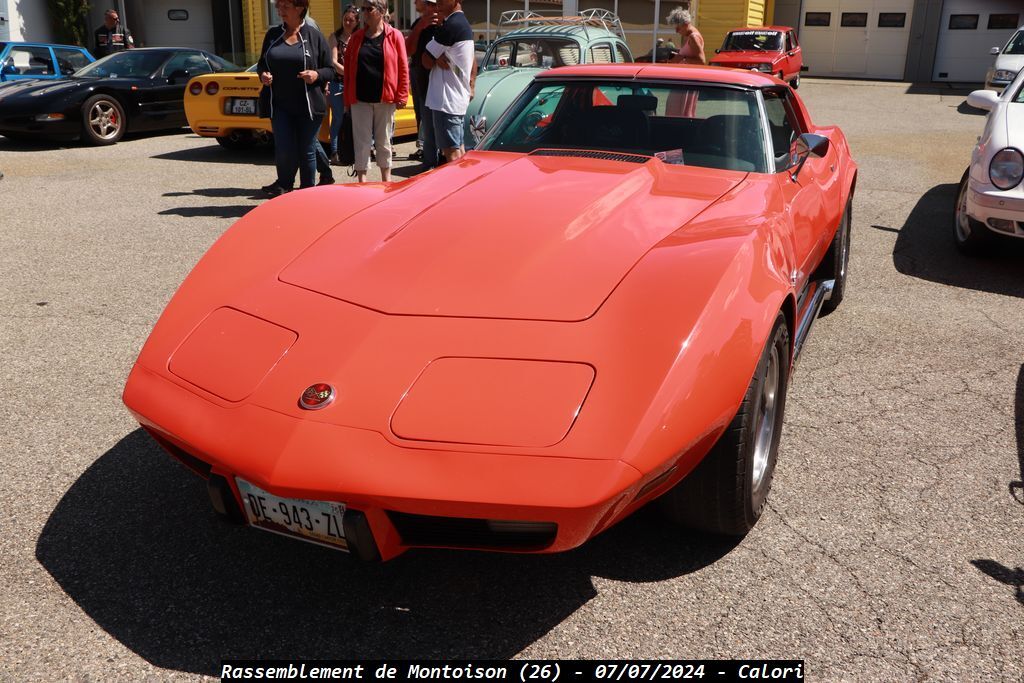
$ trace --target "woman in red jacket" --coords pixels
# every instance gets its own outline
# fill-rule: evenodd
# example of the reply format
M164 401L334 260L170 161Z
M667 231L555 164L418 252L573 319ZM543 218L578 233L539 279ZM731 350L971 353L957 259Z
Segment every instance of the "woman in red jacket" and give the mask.
M365 27L354 32L345 51L344 70L344 101L352 116L355 168L358 181L365 183L372 141L383 181L391 181L392 139L395 109L406 107L409 90L409 75L404 36L386 22L387 0L362 0L360 11Z

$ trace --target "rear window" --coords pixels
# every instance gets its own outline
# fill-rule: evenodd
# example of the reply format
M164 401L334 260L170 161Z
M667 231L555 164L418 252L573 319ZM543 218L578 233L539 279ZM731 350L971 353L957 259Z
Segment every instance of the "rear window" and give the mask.
M496 43L488 54L483 68L487 70L516 67L524 68L549 68L580 64L580 48L576 42L568 39L544 37L538 38L523 38L503 40Z

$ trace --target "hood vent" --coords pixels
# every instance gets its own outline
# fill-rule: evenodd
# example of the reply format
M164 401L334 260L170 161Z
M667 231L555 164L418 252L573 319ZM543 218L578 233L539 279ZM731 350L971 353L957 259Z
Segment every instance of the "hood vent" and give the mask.
M596 151L590 150L560 149L540 149L531 153L530 156L569 157L578 157L643 164L650 160L652 157L644 155L625 153Z

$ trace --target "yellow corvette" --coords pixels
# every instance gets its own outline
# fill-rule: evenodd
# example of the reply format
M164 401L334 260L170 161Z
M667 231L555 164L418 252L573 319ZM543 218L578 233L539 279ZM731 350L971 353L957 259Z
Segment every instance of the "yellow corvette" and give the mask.
M203 74L190 80L184 96L184 105L187 121L194 133L206 137L213 137L225 148L236 149L268 143L272 140L270 120L257 117L257 104L261 85L254 66L243 72ZM411 98L406 107L396 111L394 138L416 134L416 124ZM318 137L323 142L329 142L330 110L323 121Z

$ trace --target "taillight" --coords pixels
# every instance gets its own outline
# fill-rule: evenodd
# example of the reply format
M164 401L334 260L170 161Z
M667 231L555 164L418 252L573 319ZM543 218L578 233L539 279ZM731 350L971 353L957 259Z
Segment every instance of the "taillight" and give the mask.
M195 95L199 95L202 91L203 87L201 83L193 81L189 86L189 90L190 94Z
M219 87L218 83L214 81L211 81L207 83L205 90L208 95L215 95L219 91Z

